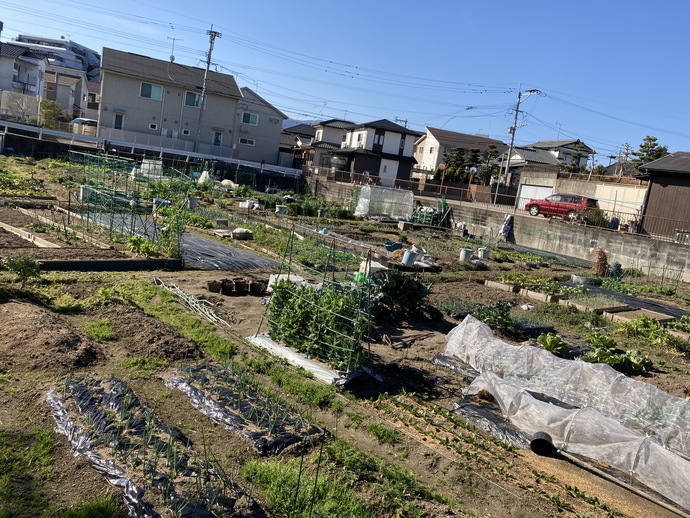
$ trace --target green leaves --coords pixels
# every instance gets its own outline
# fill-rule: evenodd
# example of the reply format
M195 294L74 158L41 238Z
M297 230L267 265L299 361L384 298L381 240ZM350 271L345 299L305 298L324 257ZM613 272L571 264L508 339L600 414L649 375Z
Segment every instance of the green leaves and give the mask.
M540 344L544 347L544 349L559 357L563 358L567 356L569 349L567 345L560 336L552 332L539 335L538 340Z
M364 352L360 343L364 332L367 328L367 317L358 291L343 287L325 286L320 290L305 284L299 285L287 280L282 280L272 286L273 294L268 309L268 320L269 334L274 340L281 341L300 352L327 362L337 369L348 370L361 364L364 359Z
M0 269L4 269L9 271L17 276L17 279L21 284L22 289L29 279L36 277L40 277L41 273L40 266L34 257L28 254L23 254L15 258L8 257L0 261Z

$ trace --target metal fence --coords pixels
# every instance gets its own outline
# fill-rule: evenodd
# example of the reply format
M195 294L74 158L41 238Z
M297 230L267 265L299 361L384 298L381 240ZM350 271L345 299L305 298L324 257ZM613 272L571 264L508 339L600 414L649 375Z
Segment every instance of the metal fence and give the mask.
M449 202L460 203L468 203L477 208L498 209L505 213L518 214L527 214L527 198L518 196L517 188L501 186L496 193L496 186L484 186L473 184L458 184L454 182L447 182L419 180L399 180L395 179L394 188L411 190L415 197L415 204L430 207L438 207L443 198ZM626 233L642 235L642 216L646 229L663 228L671 228L675 230L671 234L644 233L645 236L662 241L690 244L690 226L685 216L680 213L678 218L663 218L640 214L640 208L619 200L599 200L601 207L598 211L580 216L573 222ZM356 200L358 189L363 185L375 183L369 176L345 171L332 171L327 174L317 174L305 168L305 175L313 181L318 180L316 194L338 194L344 205Z

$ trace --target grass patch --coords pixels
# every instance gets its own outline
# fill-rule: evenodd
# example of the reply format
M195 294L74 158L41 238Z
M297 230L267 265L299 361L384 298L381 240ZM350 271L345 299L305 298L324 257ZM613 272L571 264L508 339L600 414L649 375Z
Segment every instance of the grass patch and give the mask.
M117 339L117 334L111 326L108 319L104 318L105 319L100 319L94 322L88 322L84 327L85 332L96 342L102 342Z
M625 304L612 297L601 295L577 294L572 294L568 296L568 300L588 307L593 309L608 308L624 305Z
M183 336L193 341L203 348L217 360L224 361L236 354L238 346L229 340L218 336L214 326L207 322L203 322L193 314L188 313L179 305L177 296L167 290L141 282L135 282L122 287L119 291L122 297L142 309L147 313L156 317L164 323L177 331Z
M27 517L40 515L48 506L47 496L43 494L43 484L53 477L53 454L57 444L54 432L49 428L41 428L28 433L10 433L0 429L0 516Z
M82 503L68 508L57 507L50 509L42 514L42 518L125 518L129 515L126 508L120 502L120 500L113 495L108 495L94 501Z
M365 420L367 419L367 416L354 411L349 411L345 413L345 414L348 419L345 424L345 427L350 427L356 429L360 428Z
M369 432L373 434L376 438L380 444L385 444L394 445L400 441L400 434L399 430L376 423L371 423L368 427Z
M286 392L297 397L300 402L309 406L321 408L326 408L330 406L335 402L336 390L333 386L319 383L307 378L295 371L286 369L279 367L275 367L270 370L269 378Z
M300 470L300 460L294 459L289 461L275 460L264 462L253 460L245 464L241 469L241 474L249 481L259 487L268 506L274 514L295 517L329 517L334 516L358 518L375 516L373 512L364 504L358 494L350 488L348 481L343 477L334 474L330 476L322 472L317 481L315 473L307 469Z
M152 356L148 356L146 357L136 357L128 358L122 361L121 365L132 369L133 373L131 374L136 378L150 378L156 371L167 368L169 364L167 360Z
M75 297L68 293L63 293L50 301L52 309L56 312L64 314L74 314L82 312L85 308L83 301L77 300Z

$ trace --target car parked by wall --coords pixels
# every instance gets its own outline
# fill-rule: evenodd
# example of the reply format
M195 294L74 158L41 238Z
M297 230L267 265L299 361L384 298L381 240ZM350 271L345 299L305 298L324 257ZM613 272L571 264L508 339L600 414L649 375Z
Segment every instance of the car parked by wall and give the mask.
M541 200L530 199L525 206L525 210L529 212L532 216L542 215L546 217L561 217L567 219L574 219L583 215L589 209L598 207L598 200L580 195L563 193L551 195Z

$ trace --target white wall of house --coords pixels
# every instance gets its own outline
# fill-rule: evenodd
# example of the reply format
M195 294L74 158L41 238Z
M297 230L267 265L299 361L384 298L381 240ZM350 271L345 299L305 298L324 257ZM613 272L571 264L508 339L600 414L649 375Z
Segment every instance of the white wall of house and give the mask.
M415 156L418 162L417 167L428 171L435 171L436 168L441 161L443 156L440 152L440 146L438 140L431 134L427 132L426 136L421 143L419 152Z
M381 185L393 187L397 176L399 162L385 159L382 159L380 164L379 171L378 170Z
M317 131L321 131L321 135L320 138L315 138L316 141L322 141L337 144L344 142L343 138L347 133L345 130L338 128L326 126L317 126Z

